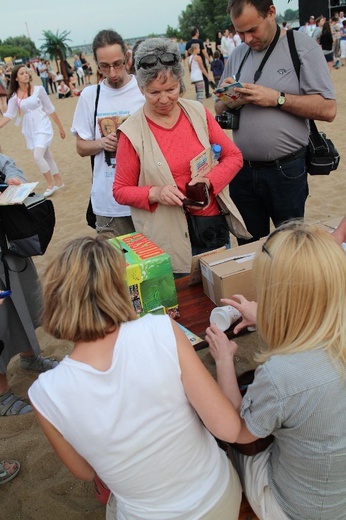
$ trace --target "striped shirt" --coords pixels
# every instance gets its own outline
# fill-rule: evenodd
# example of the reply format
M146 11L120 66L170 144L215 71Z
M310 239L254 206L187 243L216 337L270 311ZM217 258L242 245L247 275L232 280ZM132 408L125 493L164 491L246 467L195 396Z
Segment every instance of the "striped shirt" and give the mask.
M291 520L345 520L346 516L346 382L323 349L317 348L315 350L287 355L273 356L256 370L254 383L250 386L243 400L241 414L250 432L257 437L265 437L271 433L275 436L271 457L268 468L269 485L279 505Z

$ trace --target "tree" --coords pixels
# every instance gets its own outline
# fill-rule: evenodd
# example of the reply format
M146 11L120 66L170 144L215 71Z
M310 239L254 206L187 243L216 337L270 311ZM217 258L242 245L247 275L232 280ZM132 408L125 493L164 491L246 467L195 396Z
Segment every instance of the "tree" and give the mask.
M59 68L57 60L60 59L60 71L63 76L66 83L68 84L69 80L68 74L66 68L65 62L67 53L74 54L71 48L66 42L72 40L68 36L71 32L64 31L59 34L58 30L55 35L49 30L43 32L44 38L44 42L40 48L43 53L48 54L51 60L55 60L58 70Z
M179 31L181 34L183 39L188 40L191 38L191 29L194 27L198 27L200 34L200 38L204 40L208 37L213 41L215 38L216 32L230 26L230 19L227 13L227 8L228 0L193 0L182 13L179 17Z
M287 22L292 21L298 19L299 19L299 10L297 10L287 9L284 13L284 20L289 21Z
M0 57L2 60L6 57L10 57L14 58L15 57L18 59L23 59L23 61L28 61L31 56L28 51L24 49L21 47L11 45L3 44L4 45L0 45Z
M34 57L38 55L39 53L38 49L36 48L35 44L31 39L24 35L20 35L22 36L10 37L6 39L2 42L3 45L7 45L13 47L17 47L23 49L23 51L27 51L25 53L27 57ZM25 56L21 56L19 57L23 57Z

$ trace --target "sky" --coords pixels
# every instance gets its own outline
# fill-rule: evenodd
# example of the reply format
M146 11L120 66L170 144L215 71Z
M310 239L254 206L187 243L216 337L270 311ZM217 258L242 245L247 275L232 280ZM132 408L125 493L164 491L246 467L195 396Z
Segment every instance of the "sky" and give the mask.
M56 31L69 31L70 46L76 46L90 43L99 30L111 28L120 33L124 40L148 35L165 33L167 26L178 28L178 17L191 1L187 0L92 0L20 0L16 2L12 0L1 0L0 29L0 39L4 41L7 37L24 35L30 37L38 49L42 44L43 30L51 30L55 35ZM286 9L298 9L298 0L276 0L274 4L279 14L283 14Z

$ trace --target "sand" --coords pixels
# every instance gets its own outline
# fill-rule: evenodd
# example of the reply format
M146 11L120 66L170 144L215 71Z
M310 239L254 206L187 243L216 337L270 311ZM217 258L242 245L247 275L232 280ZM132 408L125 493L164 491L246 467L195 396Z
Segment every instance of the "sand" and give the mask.
M80 481L71 475L58 459L38 427L32 414L20 417L0 417L1 457L19 459L22 465L20 474L12 482L0 487L0 517L15 520L45 520L49 519L84 520L97 520L105 518L105 509L95 498L92 484ZM91 176L90 159L78 157L75 148L75 140L70 131L74 111L78 98L58 100L51 94L51 99L64 126L67 136L65 140L61 140L55 126L55 137L51 148L63 176L66 187L53 195L57 223L54 236L45 255L34 258L39 274L67 240L77 236L95 233L85 222L85 212L89 196ZM318 123L319 129L324 130L335 143L342 157L339 170L327 176L309 178L310 192L306 208L306 219L313 221L335 217L346 214L346 142L343 135L346 95L344 87L346 76L346 67L332 72L338 103L338 115L332 124ZM11 123L0 131L0 142L3 152L15 159L17 165L23 169L29 181L40 181L38 189L44 191L45 184L33 160L32 153L26 149L24 138L18 128ZM23 398L36 376L20 371L17 357L9 364L8 375L12 390ZM53 355L60 360L71 350L71 343L56 340L48 335L40 328L37 332L44 355ZM242 371L253 365L252 356L256 346L256 333L240 341L238 370ZM213 370L210 354L202 351L201 355L207 365ZM187 76L187 98L194 99L194 91ZM204 104L213 112L213 99L207 99ZM34 81L39 85L39 79L35 76ZM94 74L92 82L96 81Z

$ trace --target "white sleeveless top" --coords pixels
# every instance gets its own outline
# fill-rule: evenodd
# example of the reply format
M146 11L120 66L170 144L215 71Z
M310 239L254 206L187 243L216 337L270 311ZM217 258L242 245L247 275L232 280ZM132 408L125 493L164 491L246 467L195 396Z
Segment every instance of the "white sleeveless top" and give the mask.
M190 79L192 83L196 82L203 81L203 75L198 63L194 59L194 55L190 55L189 61L191 68L190 75Z
M116 496L118 520L186 520L199 519L215 505L223 494L229 481L229 469L227 456L218 447L215 440L202 423L185 396L174 333L168 316L147 316L122 325L115 346L111 367L103 373L88 365L72 360L67 356L55 369L40 375L29 390L30 399L39 412L60 431L64 437L91 465Z

